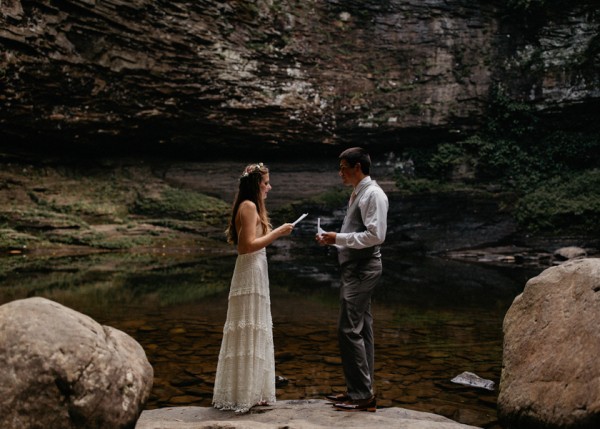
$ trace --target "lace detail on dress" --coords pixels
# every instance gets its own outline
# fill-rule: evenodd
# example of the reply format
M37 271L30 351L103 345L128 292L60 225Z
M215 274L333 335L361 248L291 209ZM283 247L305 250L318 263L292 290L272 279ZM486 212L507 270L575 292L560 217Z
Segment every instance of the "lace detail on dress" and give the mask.
M275 402L275 366L269 291L268 270L265 248L255 252L238 256L231 283L227 316L223 331L223 336L216 373L213 401L214 408L226 410L233 410L239 413L247 412L251 407L265 401L271 403Z

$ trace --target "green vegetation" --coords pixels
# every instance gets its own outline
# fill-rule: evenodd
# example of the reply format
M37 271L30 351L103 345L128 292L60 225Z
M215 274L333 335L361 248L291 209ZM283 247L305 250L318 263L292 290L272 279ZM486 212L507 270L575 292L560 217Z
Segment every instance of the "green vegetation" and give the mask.
M46 189L40 190L35 189L28 192L28 196L40 208L54 212L86 217L90 216L118 221L127 215L127 201L133 197L132 190L127 188L127 184L119 184L112 180L104 178L94 178L82 176L74 179L67 178L50 192ZM86 192L77 192L82 190Z
M31 243L36 243L38 246L42 240L36 237L29 234L21 233L16 231L11 228L0 228L0 248L5 249L23 249L27 247Z
M581 172L567 179L559 177L550 180L524 196L518 203L516 213L518 221L530 230L537 231L568 227L568 232L591 233L600 234L600 225L598 221L600 210L600 168L588 171Z
M45 207L36 207L29 207L9 208L0 212L0 222L4 222L22 230L32 230L53 228L74 229L85 227L86 223L77 217L57 212L50 210Z
M189 220L202 221L209 225L221 225L223 222L223 217L227 215L229 207L225 202L216 198L185 189L166 188L158 196L141 196L136 200L132 209L133 213L156 217L162 217Z
M397 187L407 192L444 192L469 189L474 190L502 190L516 195L515 217L523 228L533 231L600 231L600 227L591 219L597 219L600 213L599 172L596 168L600 163L600 134L591 126L571 126L567 123L545 119L526 103L516 102L507 97L498 87L493 94L486 125L479 134L471 136L461 141L450 143L444 142L427 150L416 150L406 155L414 162L416 175L409 175L398 170ZM582 120L592 123L592 117Z
M144 169L83 171L77 168L53 169L45 167L10 165L5 164L0 185L0 199L6 202L0 209L0 249L19 251L34 248L65 248L73 246L112 250L123 250L144 247L159 247L176 240L180 245L195 246L207 239L204 235L221 233L225 228L229 205L218 199L190 190L173 188Z

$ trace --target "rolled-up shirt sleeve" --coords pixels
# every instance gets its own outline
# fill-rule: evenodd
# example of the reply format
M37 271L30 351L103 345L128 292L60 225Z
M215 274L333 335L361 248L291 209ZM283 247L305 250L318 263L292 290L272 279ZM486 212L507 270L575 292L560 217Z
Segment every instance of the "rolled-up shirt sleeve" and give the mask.
M360 197L358 204L366 230L361 232L345 233L337 233L336 238L336 245L356 249L371 247L382 244L386 238L387 224L388 200L384 192L378 187L373 187L366 191L364 196Z

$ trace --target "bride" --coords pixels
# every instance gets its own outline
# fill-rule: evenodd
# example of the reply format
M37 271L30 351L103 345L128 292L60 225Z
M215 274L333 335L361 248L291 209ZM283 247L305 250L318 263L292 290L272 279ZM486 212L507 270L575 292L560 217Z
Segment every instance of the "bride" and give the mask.
M265 204L266 195L271 189L269 171L263 163L248 165L239 180L239 188L234 201L230 222L226 232L228 241L237 246L238 255L231 281L227 314L217 367L213 397L213 407L224 410L233 410L238 413L247 413L254 405L265 405L276 401L274 350L270 304L268 268L265 248L278 238L290 234L294 225L288 222L272 230Z

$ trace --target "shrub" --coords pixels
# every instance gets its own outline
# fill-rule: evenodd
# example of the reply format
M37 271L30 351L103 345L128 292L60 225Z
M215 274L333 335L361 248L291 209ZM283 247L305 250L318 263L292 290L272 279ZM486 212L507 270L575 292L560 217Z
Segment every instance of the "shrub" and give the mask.
M445 192L469 185L473 189L490 185L511 192L522 199L515 214L522 227L537 231L563 229L586 231L598 230L598 226L589 220L600 215L598 172L597 167L600 163L600 132L594 119L584 115L572 115L567 118L550 118L542 116L525 103L511 100L500 87L494 89L486 123L479 133L455 143L442 142L433 148L424 148L409 155L415 164L415 174L410 177L397 170L396 183L399 189L406 192ZM569 118L579 118L576 125L570 124Z
M600 225L597 220L600 212L600 169L595 169L570 176L557 177L540 186L520 199L516 207L516 218L522 226L532 231L558 230L562 232L600 233Z

